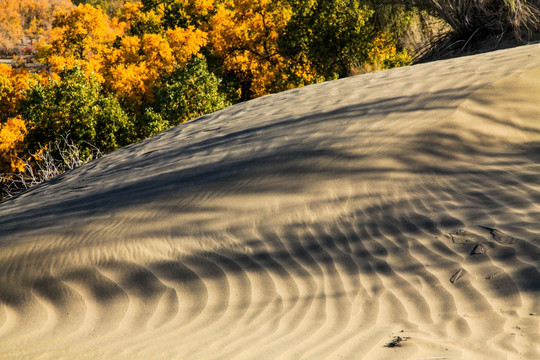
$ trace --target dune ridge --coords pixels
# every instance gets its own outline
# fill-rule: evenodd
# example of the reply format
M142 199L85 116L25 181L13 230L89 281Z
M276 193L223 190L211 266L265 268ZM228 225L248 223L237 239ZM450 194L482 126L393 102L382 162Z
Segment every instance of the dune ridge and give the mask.
M242 103L202 117L115 152L0 204L0 359L540 359L540 85L540 44L379 72L301 88Z

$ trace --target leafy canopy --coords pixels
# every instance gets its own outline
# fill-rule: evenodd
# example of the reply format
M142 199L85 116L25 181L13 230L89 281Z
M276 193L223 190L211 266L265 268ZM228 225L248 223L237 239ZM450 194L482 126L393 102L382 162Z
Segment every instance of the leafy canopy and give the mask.
M44 84L38 83L31 87L24 93L25 97L21 101L20 114L25 121L28 132L25 141L28 151L32 153L63 136L67 136L84 151L92 151L94 146L106 152L127 144L132 140L132 131L128 118L115 97L111 95L105 96L101 95L101 85L94 76L87 77L79 65L73 68L60 71L58 80L51 78Z

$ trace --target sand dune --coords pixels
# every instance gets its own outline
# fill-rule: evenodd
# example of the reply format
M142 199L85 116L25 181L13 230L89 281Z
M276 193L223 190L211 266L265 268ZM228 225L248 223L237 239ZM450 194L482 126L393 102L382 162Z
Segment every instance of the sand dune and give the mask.
M374 73L302 88L249 101L200 118L113 153L0 204L0 359L540 359L540 44L518 48Z

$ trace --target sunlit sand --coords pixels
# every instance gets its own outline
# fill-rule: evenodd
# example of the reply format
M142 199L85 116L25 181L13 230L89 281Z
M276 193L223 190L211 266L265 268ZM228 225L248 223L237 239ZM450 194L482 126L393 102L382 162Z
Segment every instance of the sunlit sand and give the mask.
M99 159L0 204L0 359L491 359L540 359L540 44L368 74L302 88L249 101L197 119Z

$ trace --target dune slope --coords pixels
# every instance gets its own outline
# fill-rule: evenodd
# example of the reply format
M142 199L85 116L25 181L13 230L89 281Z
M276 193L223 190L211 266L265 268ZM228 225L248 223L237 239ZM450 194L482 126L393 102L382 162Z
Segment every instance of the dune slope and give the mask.
M518 48L374 73L302 88L249 101L197 119L99 159L0 204L0 359L540 359L540 44Z

